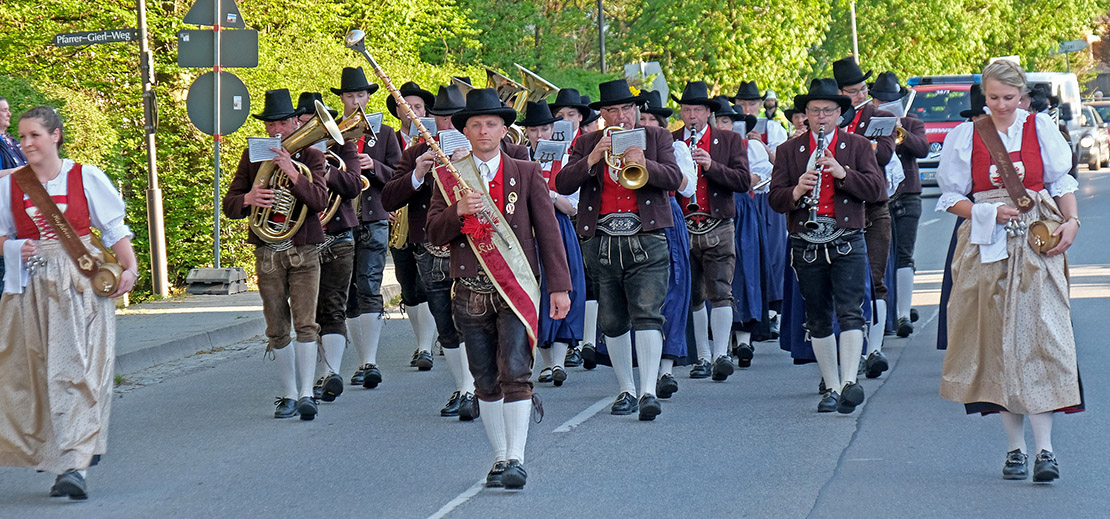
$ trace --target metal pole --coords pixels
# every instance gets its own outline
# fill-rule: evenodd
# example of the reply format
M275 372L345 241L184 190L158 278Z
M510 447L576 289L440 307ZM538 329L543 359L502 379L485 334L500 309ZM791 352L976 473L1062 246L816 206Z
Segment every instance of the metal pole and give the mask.
M221 175L220 166L221 120L220 114L221 92L221 77L222 73L220 57L221 43L221 17L222 9L221 0L214 0L214 23L213 27L214 33L214 71L215 75L214 82L214 141L213 145L214 161L214 268L221 269L220 256L220 179Z
M151 264L153 292L162 297L169 297L169 289L166 245L164 228L162 196L158 181L155 134L156 130L156 111L155 96L152 86L154 78L152 53L149 48L147 38L146 8L145 0L137 0L140 53L140 71L142 78L144 116L145 122L144 127L147 155L148 179L148 188L146 192L148 228Z
M853 0L850 4L850 8L852 32L852 38L853 56L855 56L858 65L860 61L858 47L858 39L856 19L855 1Z
M607 73L605 42L604 25L603 0L597 0L598 17L599 48L601 73Z

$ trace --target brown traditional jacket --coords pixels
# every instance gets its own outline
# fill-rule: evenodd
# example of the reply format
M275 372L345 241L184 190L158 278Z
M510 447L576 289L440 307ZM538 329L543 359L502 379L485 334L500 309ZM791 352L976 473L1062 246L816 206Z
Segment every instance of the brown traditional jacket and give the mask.
M707 181L709 203L708 214L715 218L734 218L736 214L736 203L732 193L743 193L749 190L751 183L751 177L747 157L747 143L745 138L735 132L709 128L709 152L712 162L710 167L702 169L700 173ZM675 141L684 141L684 128L671 132Z
M363 153L368 154L374 161L373 168L362 170L362 174L368 179L370 186L366 191L362 192L362 199L360 205L360 221L365 222L378 221L388 219L388 213L383 207L381 199L381 193L384 186L394 175L397 166L401 158L401 149L394 130L387 125L382 124L375 146L363 149Z
M293 196L308 207L309 213L304 222L292 239L294 245L316 244L324 242L324 234L316 213L327 207L328 195L325 178L325 161L324 154L316 148L309 147L293 155L293 159L306 165L312 174L312 181L301 175L291 189ZM237 219L246 218L251 213L251 206L245 205L245 196L252 188L259 168L263 163L250 163L248 151L244 149L234 177L222 201L223 212L228 218ZM248 236L248 243L259 245L266 243L251 231Z
M927 157L929 153L929 144L925 132L924 123L915 117L906 116L901 119L901 123L906 132L906 137L902 144L897 145L896 152L902 163L906 178L899 186L894 196L898 196L905 193L922 193L922 187L917 159Z

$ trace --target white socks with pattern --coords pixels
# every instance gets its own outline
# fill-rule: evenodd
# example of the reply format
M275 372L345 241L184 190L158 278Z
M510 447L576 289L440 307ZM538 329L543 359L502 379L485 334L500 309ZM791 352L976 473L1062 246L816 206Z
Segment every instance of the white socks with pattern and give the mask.
M298 372L298 380L300 388L299 397L313 397L313 387L318 346L316 342L299 342L294 342L296 361Z
M458 348L443 348L444 356L449 368L456 383L456 389L462 394L474 392L474 380L469 368L465 347L465 343L461 343Z
M346 338L340 334L327 334L321 336L321 347L324 354L318 357L316 374L317 378L326 376L331 373L339 374L346 343Z
M617 337L606 337L606 346L619 387L619 393L626 392L636 396L635 382L633 372L632 343L631 330ZM641 357L641 366L643 363L643 357Z
M282 386L282 398L288 398L296 400L298 396L296 372L296 357L293 344L289 344L282 348L272 350L277 364L278 376Z
M896 309L896 313L899 318L905 318L909 320L912 301L914 282L914 269L910 267L897 268L896 274L897 292Z
M708 310L707 305L692 312L692 318L697 355L699 360L704 360L713 361L711 348L709 341L709 323Z
M875 351L881 351L884 336L887 313L887 301L884 299L876 299L874 302L875 314L872 320L878 322L872 322L868 324L867 348L867 353L869 354Z
M507 450L507 459L516 459L523 463L526 444L532 408L532 399L503 403L504 422Z
M711 328L713 333L712 348L712 360L728 354L729 339L733 320L733 312L731 306L713 307L710 313Z
M827 389L839 392L841 387L840 377L838 369L837 348L837 344L835 334L825 337L811 339L814 354L816 359ZM853 369L857 368L853 363Z
M590 344L596 347L597 343L597 322L598 304L596 300L587 300L585 303L585 313L583 339L582 344Z
M863 330L842 330L839 337L840 345L840 359L841 383L845 385L849 383L853 383L857 381L860 358L863 350Z
M505 461L507 454L506 425L503 408L504 404L503 398L492 402L479 400L478 404L482 422L494 452L495 461Z
M662 352L662 345L663 341L662 332L654 330L637 330L635 334L636 349L640 378L640 396L649 394L654 395Z

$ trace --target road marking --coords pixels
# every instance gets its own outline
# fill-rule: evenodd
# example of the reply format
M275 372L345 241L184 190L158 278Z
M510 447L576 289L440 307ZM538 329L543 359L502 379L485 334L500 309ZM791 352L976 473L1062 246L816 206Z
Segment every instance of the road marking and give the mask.
M600 400L583 411L576 415L553 430L553 433L563 433L568 432L599 412L612 402L607 397Z
M485 477L447 503L435 513L428 518L431 519L441 519L458 507L470 499L482 490L485 485Z
M940 218L934 218L920 224L920 227L926 226L940 221Z

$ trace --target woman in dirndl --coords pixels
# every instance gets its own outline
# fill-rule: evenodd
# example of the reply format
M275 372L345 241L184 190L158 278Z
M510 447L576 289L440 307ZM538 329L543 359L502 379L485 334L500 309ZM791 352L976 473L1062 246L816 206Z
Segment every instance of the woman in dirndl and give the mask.
M1054 412L1081 412L1083 404L1071 318L1065 252L1073 243L1080 225L1075 195L1077 181L1067 174L1071 166L1071 150L1050 117L1017 108L1027 85L1023 68L1003 59L984 68L982 86L990 119L1022 182L1026 195L1032 199L1034 208L1022 214L1008 193L984 140L970 121L957 126L945 139L937 175L942 194L935 207L967 219L960 226L951 265L952 290L947 309L947 350L943 366L940 395L964 404L968 413L1000 413L1010 443L1002 471L1005 479L1029 478L1024 430L1025 416L1029 419L1038 451L1032 472L1034 482L1051 482L1060 476L1050 437ZM1027 227L1039 220L1060 224L1053 233L1060 243L1041 254L1029 244Z
M0 308L0 465L23 467L58 475L49 495L86 499L85 469L97 462L106 449L113 380L115 333L115 298L131 291L137 278L136 261L130 240L132 233L124 223L125 203L102 170L58 157L63 138L62 122L53 108L42 106L26 111L19 120L20 139L32 173L48 192L89 251L101 255L92 245L90 226L100 230L102 243L112 249L123 270L117 292L106 298L94 293L90 279L82 274L57 237L57 233L17 185L10 170L0 174L0 240L7 266Z

